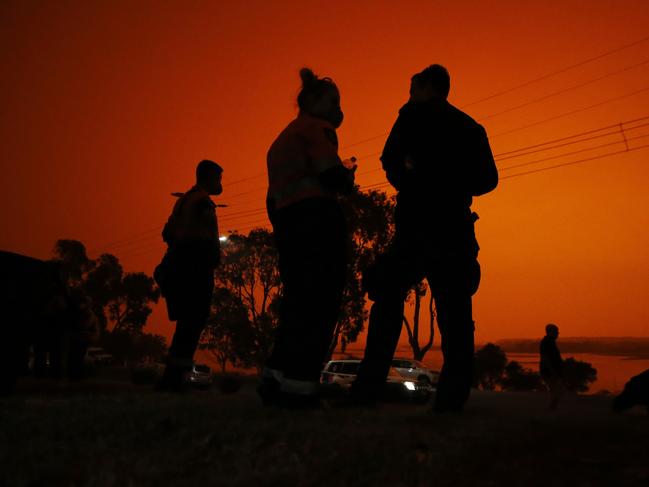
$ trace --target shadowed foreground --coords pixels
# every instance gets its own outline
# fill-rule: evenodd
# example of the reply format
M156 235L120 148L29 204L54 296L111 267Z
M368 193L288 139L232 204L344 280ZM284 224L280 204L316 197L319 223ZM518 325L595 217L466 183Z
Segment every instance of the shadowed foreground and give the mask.
M261 408L249 383L236 395L224 395L214 390L181 396L155 394L146 389L118 383L89 384L56 388L45 398L40 387L23 385L14 397L0 399L0 486L46 485L50 486L275 485L393 485L397 486L440 485L562 485L579 486L602 485L646 485L649 480L649 417L640 409L619 417L609 414L610 397L567 397L557 413L546 412L547 397L538 394L474 393L464 416L432 416L424 406L390 404L371 411L335 410L292 412Z

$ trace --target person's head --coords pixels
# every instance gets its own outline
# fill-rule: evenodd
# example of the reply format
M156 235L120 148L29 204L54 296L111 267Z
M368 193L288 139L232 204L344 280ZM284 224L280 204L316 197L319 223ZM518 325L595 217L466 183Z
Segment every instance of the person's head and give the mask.
M297 97L297 101L300 111L328 121L337 129L342 123L344 116L340 106L340 96L339 91L332 79L327 77L321 78L317 77L310 68L303 68L299 71L302 82L302 87Z
M446 100L450 90L450 76L445 67L437 64L433 64L422 71L412 76L410 88L410 101L417 102L422 102L429 101L433 99L441 99Z
M218 195L222 193L222 182L221 184L223 170L221 166L215 162L210 160L201 160L197 166L196 171L196 184L206 191L211 195Z
M559 329L557 325L551 323L546 325L545 329L546 331L546 335L550 337L555 339L558 338L559 334Z

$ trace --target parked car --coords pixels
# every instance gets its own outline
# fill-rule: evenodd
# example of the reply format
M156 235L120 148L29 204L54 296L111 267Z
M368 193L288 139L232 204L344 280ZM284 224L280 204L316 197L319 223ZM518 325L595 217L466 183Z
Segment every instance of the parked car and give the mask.
M437 385L439 378L439 372L431 370L426 367L419 361L408 359L396 358L392 360L392 365L402 376L422 382L427 382L433 386Z
M114 363L114 357L102 348L98 347L88 347L87 351L86 349L85 361L90 364L101 365L110 365Z
M210 367L204 364L194 364L191 369L187 375L187 382L191 385L198 388L202 388L206 389L210 387L212 383L212 372Z
M382 399L387 400L403 400L421 403L429 400L433 390L432 386L428 383L409 378L403 375L395 368L391 367L389 373L383 392ZM322 372L321 377L321 383L326 389L341 390L349 389L357 374L361 361L356 359L348 359L344 360L333 360L327 363Z

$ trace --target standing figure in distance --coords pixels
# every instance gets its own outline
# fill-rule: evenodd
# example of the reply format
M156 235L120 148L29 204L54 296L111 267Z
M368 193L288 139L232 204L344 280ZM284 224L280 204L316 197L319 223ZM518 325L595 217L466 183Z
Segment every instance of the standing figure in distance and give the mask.
M267 156L268 178L267 210L273 229L279 256L279 267L283 288L279 320L272 352L264 368L258 392L265 404L277 404L288 407L309 407L318 405L319 377L339 316L346 275L348 235L344 217L338 197L353 191L355 166L347 169L339 157L336 131L343 119L338 88L330 78L319 78L310 69L304 68L300 72L302 87L297 99L300 113L279 135L270 148Z
M557 325L551 323L545 326L546 334L540 343L540 373L550 392L551 397L550 408L553 410L557 408L559 400L565 390L563 371L563 361L559 350L556 343L559 335L559 329Z
M471 385L474 350L474 323L472 315L472 295L477 291L480 279L480 268L477 258L479 248L475 237L474 224L478 217L470 208L473 197L490 192L498 185L498 174L485 130L470 117L447 102L451 77L442 65L431 65L411 78L410 99L401 109L385 145L381 159L388 180L398 192L395 213L395 234L389 248L364 272L363 283L370 299L374 302L371 310L365 354L349 400L352 405L373 404L385 382L401 331L405 298L409 289L426 277L435 302L444 358L433 409L438 412L460 412L468 399Z
M193 357L206 321L209 315L214 284L214 272L220 261L220 245L215 205L209 196L222 194L222 177L223 169L215 162L203 159L196 168L196 184L184 194L174 194L179 197L163 230L163 239L169 246L161 264L155 269L154 276L166 301L169 319L177 322L175 331L169 349L166 367L162 378L157 387L158 390L181 391L184 387L184 376L193 366Z

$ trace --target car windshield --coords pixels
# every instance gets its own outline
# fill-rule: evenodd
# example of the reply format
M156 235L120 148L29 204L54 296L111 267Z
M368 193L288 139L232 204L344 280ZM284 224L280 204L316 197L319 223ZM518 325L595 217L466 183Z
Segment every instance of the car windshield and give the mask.
M197 372L209 373L210 372L210 368L208 366L204 365L197 365L196 364L195 369Z

